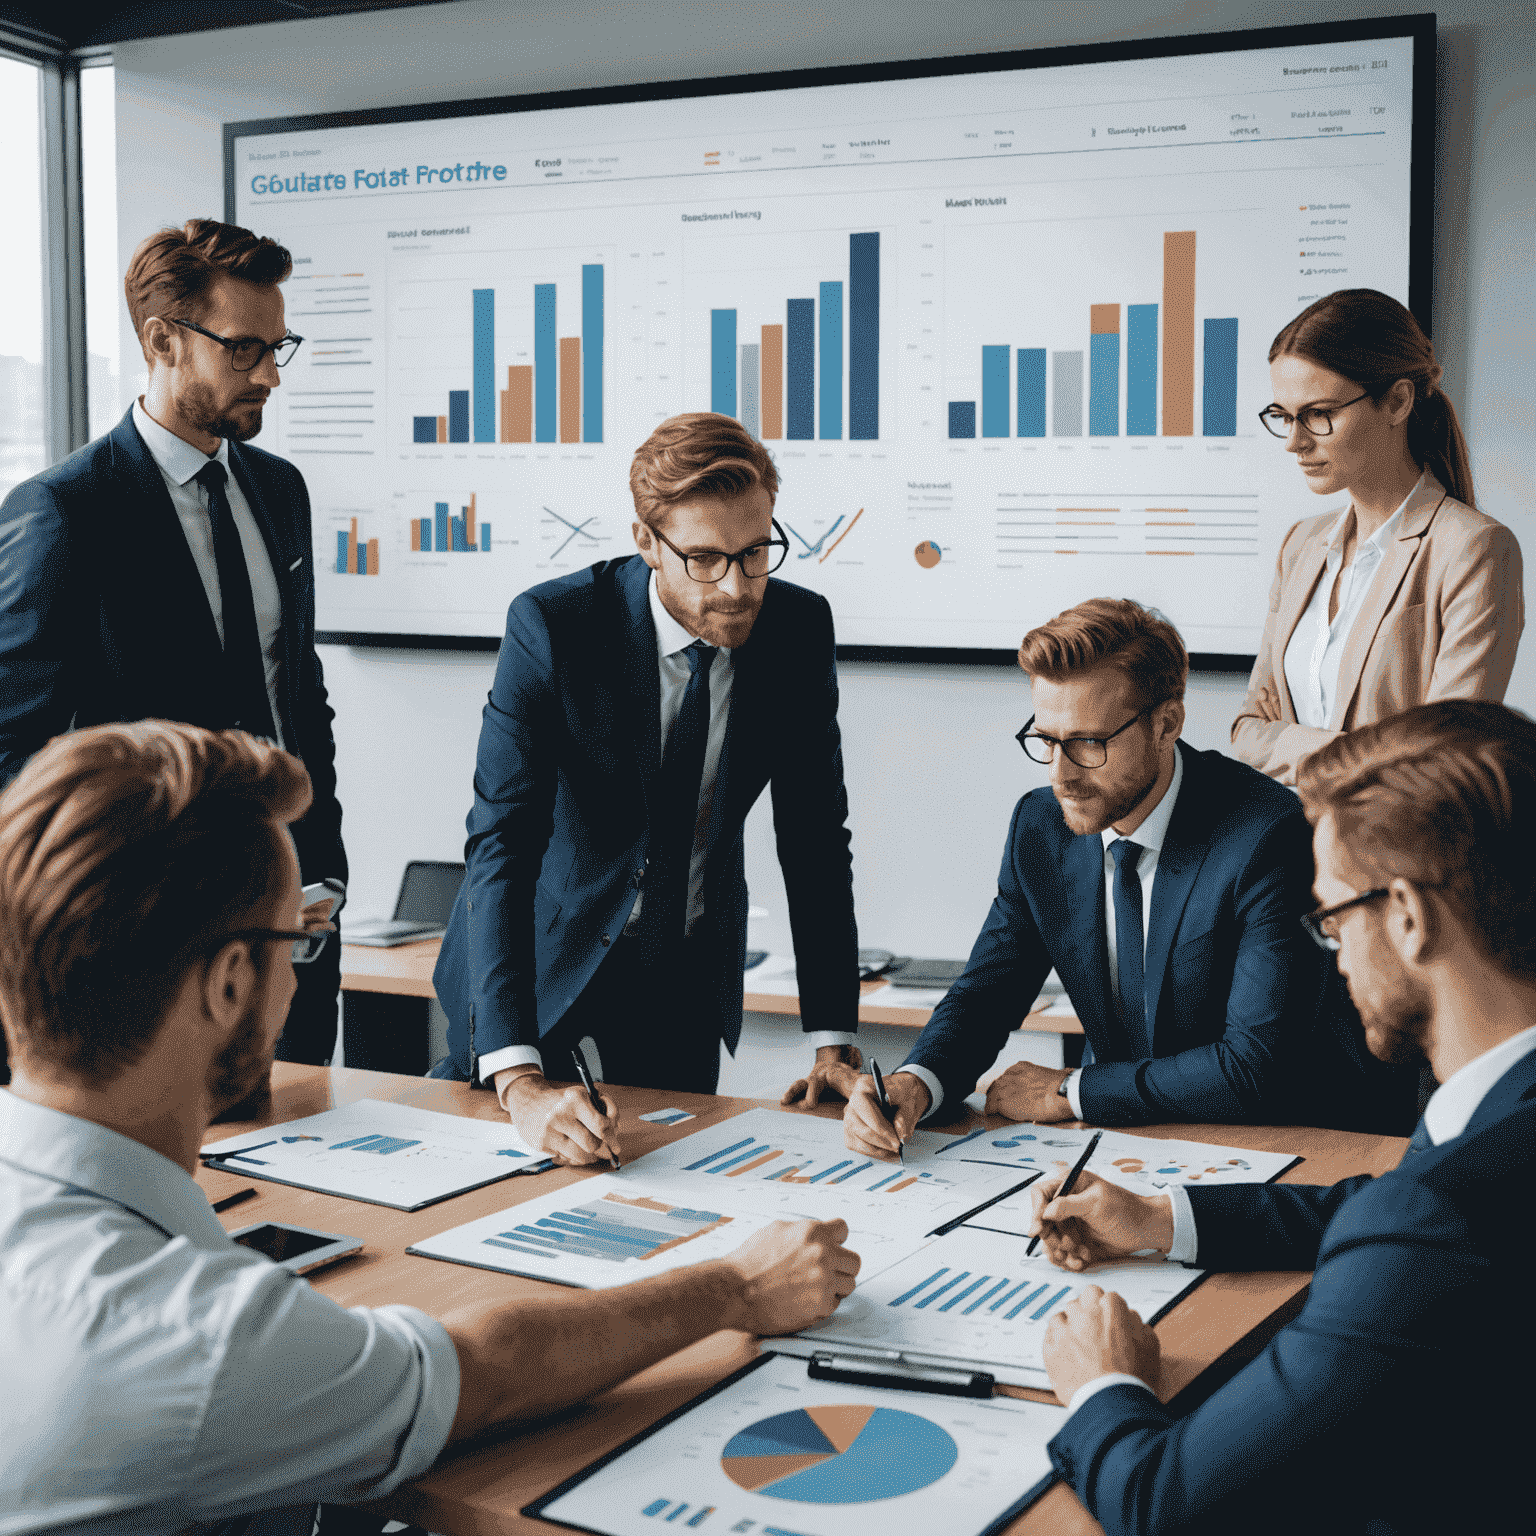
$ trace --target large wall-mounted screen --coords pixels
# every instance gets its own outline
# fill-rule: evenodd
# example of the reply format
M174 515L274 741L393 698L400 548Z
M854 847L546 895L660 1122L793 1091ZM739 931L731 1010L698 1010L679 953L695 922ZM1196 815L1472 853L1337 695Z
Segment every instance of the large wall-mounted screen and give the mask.
M259 442L301 466L312 493L320 627L332 639L494 642L512 597L529 586L633 549L627 470L636 447L663 418L700 409L733 415L772 451L782 479L776 514L793 547L781 574L830 598L841 644L900 653L1012 652L1029 626L1089 595L1131 595L1168 613L1197 654L1240 658L1256 650L1279 542L1289 523L1318 509L1282 446L1256 420L1270 396L1265 354L1276 331L1310 301L1339 287L1379 287L1427 315L1426 198L1434 19L1426 18L508 100L226 126L227 216L291 247L288 323L306 342L284 374Z

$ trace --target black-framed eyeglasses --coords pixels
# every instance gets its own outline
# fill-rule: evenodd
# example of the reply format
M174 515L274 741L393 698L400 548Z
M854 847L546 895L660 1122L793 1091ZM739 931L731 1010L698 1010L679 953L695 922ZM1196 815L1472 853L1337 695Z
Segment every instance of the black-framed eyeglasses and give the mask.
M292 963L305 964L315 961L323 951L331 935L329 930L273 930L254 928L234 931L218 935L214 942L220 946L231 941L260 939L274 941L292 941Z
M1036 717L1031 716L1015 738L1032 761L1047 765L1053 762L1055 749L1059 746L1069 760L1078 766L1086 768L1100 768L1107 762L1109 742L1141 720L1154 706L1149 706L1138 713L1116 730L1101 738L1079 737L1060 739L1030 731Z
M732 563L739 563L744 577L757 579L768 575L779 568L787 557L789 542L775 519L770 521L778 538L756 544L734 554L717 551L683 552L656 529L651 530L663 544L682 560L686 573L692 580L705 584L714 584L724 579Z
M304 338L289 332L278 342L269 343L255 337L246 337L234 339L223 337L192 322L174 318L173 323L193 331L215 342L230 352L233 370L247 373L259 366L267 352L271 352L276 366L281 369L291 360Z
M1301 924L1313 941L1322 948L1335 953L1341 948L1341 941L1338 935L1336 917L1345 911L1390 893L1390 887L1374 888L1333 906L1317 909L1300 917Z
M1272 435L1283 439L1289 436L1293 422L1300 425L1309 436L1318 437L1330 435L1333 429L1332 415L1372 396L1368 391L1340 405L1307 405L1293 416L1272 403L1259 413L1259 420Z

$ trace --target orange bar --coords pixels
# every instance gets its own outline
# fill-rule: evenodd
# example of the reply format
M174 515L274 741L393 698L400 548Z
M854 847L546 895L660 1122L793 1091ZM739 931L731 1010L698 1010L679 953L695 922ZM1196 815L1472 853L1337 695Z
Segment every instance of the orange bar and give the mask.
M509 366L507 372L507 389L503 394L503 442L529 443L533 441L533 366Z
M885 1193L890 1194L898 1192L919 1181L915 1176L901 1181L886 1188Z
M1120 318L1121 306L1117 303L1112 304L1090 304L1090 334L1120 334L1121 328Z
M411 551L420 552L421 531L419 519L412 517L411 522Z
M359 566L358 520L353 516L350 527L347 568L349 573L354 574L364 573Z
M559 430L561 443L578 443L581 439L581 340L578 336L559 339Z
M447 441L447 417L439 415L437 419L437 442L444 445Z
M783 432L783 324L761 326L761 409L762 439L767 440L782 439Z
M380 573L379 556L379 545L377 537L367 541L366 556L367 569L366 574L376 576Z
M476 495L472 493L470 503L464 508L465 540L469 551L474 552L478 550L478 536L476 526Z
M1193 436L1194 428L1195 324L1195 276L1196 232L1164 232L1163 284L1162 431L1165 436Z
M725 1177L736 1177L750 1172L768 1162L782 1155L781 1150L773 1150L742 1166L727 1173Z

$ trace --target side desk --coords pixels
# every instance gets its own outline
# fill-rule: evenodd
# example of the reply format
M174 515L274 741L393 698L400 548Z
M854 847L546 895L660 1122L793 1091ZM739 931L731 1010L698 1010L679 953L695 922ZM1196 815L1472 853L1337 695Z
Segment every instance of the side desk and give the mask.
M432 1471L379 1504L380 1511L447 1536L547 1536L557 1528L519 1516L521 1507L756 1356L756 1339L722 1331L554 1420L446 1455ZM360 1237L366 1250L312 1277L314 1286L346 1306L407 1302L436 1313L471 1302L514 1302L543 1283L406 1255L408 1244L592 1176L590 1171L562 1169L508 1180L411 1214L257 1181L258 1196L221 1217L227 1229L273 1218ZM1210 1393L1300 1310L1310 1277L1293 1272L1210 1276L1156 1325L1162 1347L1164 1399L1186 1408ZM371 1096L491 1121L501 1117L493 1096L465 1085L351 1069L275 1064L270 1111L260 1120L211 1129L210 1141ZM1329 1183L1354 1173L1384 1174L1400 1161L1405 1139L1307 1128L1147 1126L1145 1134L1301 1153L1306 1161L1283 1176L1286 1182ZM627 1159L754 1107L779 1107L765 1101L618 1088L622 1132ZM1069 1488L1057 1484L1008 1528L1008 1536L1078 1536L1100 1531ZM252 1183L249 1176L202 1168L196 1178L212 1201ZM698 1118L676 1127L646 1124L637 1115L669 1105L690 1109ZM840 1104L799 1112L839 1119ZM969 1115L946 1130L974 1126L980 1117Z

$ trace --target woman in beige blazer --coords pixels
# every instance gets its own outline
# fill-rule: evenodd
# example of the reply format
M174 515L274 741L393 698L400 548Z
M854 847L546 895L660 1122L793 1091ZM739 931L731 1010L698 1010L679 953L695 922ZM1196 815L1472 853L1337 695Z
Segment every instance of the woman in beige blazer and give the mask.
M1450 697L1503 701L1524 623L1520 545L1510 530L1475 509L1467 449L1454 409L1439 387L1441 372L1428 339L1406 307L1373 289L1339 290L1312 305L1280 332L1269 353L1274 400L1260 418L1286 444L1316 495L1348 495L1348 504L1295 524L1282 543L1261 645L1231 741L1239 758L1286 784L1295 784L1299 761L1338 735L1429 701Z

